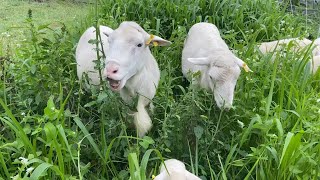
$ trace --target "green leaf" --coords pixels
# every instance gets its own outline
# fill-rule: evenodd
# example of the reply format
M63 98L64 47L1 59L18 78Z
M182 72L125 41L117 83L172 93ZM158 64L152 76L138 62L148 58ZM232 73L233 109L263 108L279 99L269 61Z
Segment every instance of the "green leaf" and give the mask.
M220 168L222 169L222 178L223 180L227 180L227 176L223 165L221 161L221 157L219 153L218 155L218 159L220 164Z
M66 146L70 156L74 165L77 170L78 168L76 164L75 159L72 153L71 148L68 142L66 135L62 126L63 125L57 125L57 127L58 131L64 142Z
M241 167L245 165L246 164L242 161L244 160L238 159L240 160L236 160L232 162L232 165L239 167Z
M108 94L105 92L101 92L103 93L100 93L97 99L97 102L100 103L106 99L108 98Z
M50 96L48 101L47 102L47 107L50 109L55 109L55 105L53 101L53 96Z
M51 120L57 119L59 112L60 111L56 109L53 99L53 96L50 96L48 101L47 102L47 106L44 110L44 112L45 116L49 118Z
M161 158L162 163L163 162L163 158L160 152L161 151L159 151L156 149L150 149L146 151L141 161L140 170L140 174L141 180L145 180L146 179L146 175L147 165L149 161L150 156L153 151L156 152L157 155L160 160Z
M198 126L194 127L194 132L197 139L200 139L203 134L204 130L201 126Z
M48 168L54 166L51 164L47 163L43 162L45 163L40 164L33 172L30 177L31 180L36 180L40 179L40 177L44 175Z
M295 160L294 152L298 149L301 143L301 137L303 133L303 132L304 131L300 132L295 135L293 133L289 132L286 137L285 142L285 144L283 148L282 155L280 161L279 167L281 167L282 171L284 168L288 168L290 162Z
M247 128L245 129L240 141L240 147L245 143L248 138L250 134L251 133L252 133L253 126L256 122L261 120L261 117L258 115L255 116L257 117L253 117L250 122Z
M104 162L106 161L101 153L101 152L98 146L95 142L91 135L86 128L81 121L79 117L75 117L74 120L78 126L84 134L89 141L92 146L93 147L95 151L100 157Z
M279 166L282 164L283 160L284 157L290 142L291 142L291 140L294 135L293 133L289 132L288 133L285 139L285 143L283 148L281 157Z
M8 180L10 177L10 175L6 165L6 163L1 151L0 152L0 164L3 170L4 171L7 178Z
M31 153L36 154L36 151L29 139L27 135L24 132L22 127L21 126L20 122L17 121L15 117L14 117L12 113L7 106L3 101L4 100L0 99L0 103L4 109L6 113L10 119L11 120L8 120L4 118L0 117L0 120L9 125L15 132L17 136L21 138L25 147L28 147L31 152L28 153Z
M227 165L229 164L231 160L234 156L234 154L237 148L238 144L235 144L230 150L227 157L225 161L225 165L224 169L227 169Z
M87 42L90 44L95 44L99 43L99 40L95 39L91 39Z
M96 101L92 101L84 105L84 107L90 107L96 104L98 102Z
M269 150L269 151L275 160L278 165L279 162L278 154L275 148L273 147L267 146L266 149Z
M38 31L43 29L48 28L48 26L52 23L46 23L48 24L39 25L38 27Z
M30 68L30 72L33 74L35 74L35 73L37 69L36 65L32 65Z
M281 123L279 118L275 118L276 124L276 125L278 132L279 139L282 139L284 133L283 130L282 123Z
M201 75L201 71L198 71L192 74L192 76L193 78L198 77L202 76Z
M45 124L44 129L45 132L47 137L47 143L48 143L54 139L56 139L57 135L56 127L50 122L49 122Z
M128 158L129 164L130 176L131 180L139 180L142 179L138 176L140 176L140 169L138 160L137 155L136 153L129 153Z
M151 137L145 136L144 135L143 141L140 141L139 144L145 149L147 149L148 148L150 144L154 144L155 143L153 139Z

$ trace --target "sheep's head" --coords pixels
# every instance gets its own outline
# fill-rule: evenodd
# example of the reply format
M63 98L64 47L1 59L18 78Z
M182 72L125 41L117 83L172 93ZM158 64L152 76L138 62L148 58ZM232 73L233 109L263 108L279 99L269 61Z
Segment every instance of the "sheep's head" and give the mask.
M137 23L133 22L122 22L119 27L109 34L104 34L108 36L109 46L109 51L106 55L106 65L104 75L107 79L112 90L118 91L124 87L127 81L133 76L142 70L142 69L151 55L150 51L149 46L152 45L166 46L172 43L157 36L150 35L141 28Z
M160 174L155 177L154 180L186 180L186 170L185 166L181 161L174 159L169 159L165 161L164 160L164 164L162 164L160 170ZM165 167L164 165L165 163Z
M207 71L202 72L201 77L202 75L200 84L208 86L213 92L217 106L221 109L225 109L227 110L231 108L233 102L234 92L237 80L240 74L240 70L239 66L236 61L228 59L224 59L227 58L223 56L217 57L212 57L190 58L187 60L195 65L204 66L208 67Z
M181 161L174 159L170 159L165 161L164 162L166 166L166 167L162 164L160 171L160 174L153 178L155 180L202 180L196 176L188 171L186 170L185 166Z

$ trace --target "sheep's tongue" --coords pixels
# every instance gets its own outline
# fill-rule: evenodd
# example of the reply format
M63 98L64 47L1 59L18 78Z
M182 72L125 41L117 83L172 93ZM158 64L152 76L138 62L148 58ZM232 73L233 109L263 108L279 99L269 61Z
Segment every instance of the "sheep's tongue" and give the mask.
M119 86L120 82L121 81L115 80L109 78L107 79L108 81L110 86L115 87Z
M111 79L108 79L110 85L111 84L117 84L119 81Z

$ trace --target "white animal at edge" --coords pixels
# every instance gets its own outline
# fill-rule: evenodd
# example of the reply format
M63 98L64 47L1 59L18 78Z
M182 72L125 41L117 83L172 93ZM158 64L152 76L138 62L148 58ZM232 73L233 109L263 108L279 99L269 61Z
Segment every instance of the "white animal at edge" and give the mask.
M178 160L174 159L170 159L165 161L164 162L166 166L166 168L162 163L160 170L160 174L155 177L154 180L201 180L200 178L190 172L186 170L184 163Z
M306 47L312 44L312 41L310 40L305 38L301 39L297 38L289 38L287 39L276 40L274 41L268 42L264 42L259 45L259 50L264 54L275 51L276 50L278 51L283 49L284 48L290 43L292 43L292 50L296 52L299 51L300 51L305 48L306 49L309 47ZM317 56L320 55L320 38L319 38L315 40L313 44L312 51L313 56Z
M200 85L200 87L213 91L215 100L218 107L228 109L232 106L235 86L241 72L240 67L243 67L247 72L252 70L240 59L235 56L229 49L227 45L220 35L219 31L216 26L210 23L197 23L191 27L186 38L182 54L182 72L189 80L193 79L193 83ZM191 79L190 74L198 72L200 70L201 76Z
M312 44L312 41L305 38L304 39L294 38L288 38L290 39L285 39L268 42L264 42L259 45L259 50L264 54L271 53L275 51L279 51L285 49L290 42L292 45L291 49L296 52L304 50L307 50L308 46ZM311 51L312 53L311 69L312 73L316 73L316 72L320 66L320 38L319 38L314 41Z
M154 35L149 34L135 22L124 21L120 24L118 28L112 31L105 31L101 30L102 36L102 41L108 46L105 49L106 58L105 63L105 67L103 73L104 78L109 82L110 88L114 91L120 92L120 96L125 102L130 103L134 97L138 96L137 108L137 112L134 113L134 123L140 137L145 135L152 128L152 122L150 117L145 108L148 105L155 95L159 80L160 80L160 72L158 65L149 48L150 45L157 46L167 46L171 44L171 42ZM86 47L81 51L89 51L86 58L87 63L92 63L92 59L96 59L96 51L90 47ZM95 76L93 76L92 80L95 80Z
M97 60L96 44L89 43L89 40L93 40L96 39L96 30L94 27L90 27L81 36L76 49L77 74L77 75L80 81L81 80L84 74L82 73L86 73L88 76L90 84L96 85L100 85L100 81L99 72L94 68L96 65L95 60ZM108 42L108 38L102 33L110 33L114 30L106 26L100 26L100 33L101 39L103 46L104 54L108 51L109 44ZM99 47L100 51L102 49L100 43L99 42ZM101 51L99 54L102 55ZM103 73L103 68L102 71Z

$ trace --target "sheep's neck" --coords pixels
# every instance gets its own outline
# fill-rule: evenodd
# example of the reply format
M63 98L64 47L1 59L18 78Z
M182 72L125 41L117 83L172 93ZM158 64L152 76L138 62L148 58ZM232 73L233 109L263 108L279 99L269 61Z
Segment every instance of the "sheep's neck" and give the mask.
M125 86L127 90L127 92L130 92L130 96L133 97L139 94L148 98L152 99L154 95L148 95L150 94L145 91L149 91L151 87L152 89L157 87L160 76L159 68L157 63L152 55L149 49L149 53L147 53L143 56L144 58L139 60L144 61L144 64L140 70L133 76L128 80Z

